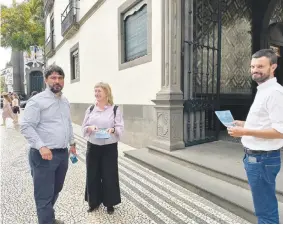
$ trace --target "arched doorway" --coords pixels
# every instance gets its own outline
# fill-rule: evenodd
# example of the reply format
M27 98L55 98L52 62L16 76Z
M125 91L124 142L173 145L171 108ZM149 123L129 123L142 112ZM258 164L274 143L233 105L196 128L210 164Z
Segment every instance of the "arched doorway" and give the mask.
M30 91L29 95L34 91L41 92L43 88L43 75L41 71L34 71L30 73Z

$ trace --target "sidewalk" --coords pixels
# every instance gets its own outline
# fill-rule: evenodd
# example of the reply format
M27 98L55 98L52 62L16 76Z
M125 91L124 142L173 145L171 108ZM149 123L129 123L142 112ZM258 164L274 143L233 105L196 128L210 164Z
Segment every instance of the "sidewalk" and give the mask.
M135 148L120 142L118 145L119 153L119 169L121 186L122 190L121 191L125 196L128 190L128 198L135 202L135 205L142 209L154 218L152 222L156 223L235 223L245 223L247 222L239 218L240 220L232 222L230 216L236 219L236 216L225 210L226 212L222 211L223 209L185 189L184 189L161 176L143 167L124 157L123 151L135 150ZM78 146L79 155L82 161L85 161L85 154L86 142L82 136L81 128L78 124L73 124L74 132ZM181 196L184 197L189 201L184 201L184 199L177 199ZM151 197L153 201L152 204L147 204L151 202L147 202ZM137 187L139 195L132 191L136 189ZM210 218L208 217L216 214L216 217ZM145 210L144 205L149 209ZM170 203L174 200L174 204ZM229 216L225 216L227 212ZM183 195L188 193L188 196ZM156 212L156 215L151 214ZM137 201L134 201L134 197ZM144 184L146 188L143 187ZM219 209L221 213L218 212Z
M123 151L132 150L133 148L122 143L119 143L119 174L122 199L122 203L115 207L115 213L109 216L102 205L97 212L87 213L87 204L84 200L85 178L86 174L85 167L85 162L86 141L82 138L80 126L74 124L74 131L78 145L78 150L80 161L75 164L70 163L63 190L59 197L55 207L56 213L56 218L62 220L66 223L108 223L145 224L157 223L161 224L168 223L247 223L247 222L222 208L204 199L140 165L128 159L123 156ZM37 220L33 195L33 187L27 157L28 151L26 141L16 128L11 127L9 128L1 127L1 187L1 223L37 223Z

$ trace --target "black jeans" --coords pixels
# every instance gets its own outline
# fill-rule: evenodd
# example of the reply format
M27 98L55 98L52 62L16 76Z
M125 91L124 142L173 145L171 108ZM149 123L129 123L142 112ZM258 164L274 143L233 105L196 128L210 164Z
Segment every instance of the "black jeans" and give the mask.
M87 175L86 180L85 201L87 201L90 207L96 207L103 203L103 205L107 207L116 205L121 203L120 189L119 185L118 164L118 147L117 143L106 145L99 146L88 142L87 145L86 163Z
M68 167L68 149L56 149L52 150L53 156L52 160L45 160L40 156L39 150L31 148L29 154L29 161L31 168L31 173L33 178L34 188L34 195L36 206L38 218L38 222L41 224L50 224L54 223L55 216L53 207L58 197L60 191L62 190L66 174Z

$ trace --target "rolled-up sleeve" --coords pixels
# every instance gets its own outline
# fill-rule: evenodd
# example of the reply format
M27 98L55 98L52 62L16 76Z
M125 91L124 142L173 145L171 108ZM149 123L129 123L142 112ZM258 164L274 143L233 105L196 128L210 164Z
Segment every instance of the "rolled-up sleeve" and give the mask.
M36 133L36 128L38 124L40 121L40 108L38 104L31 99L32 100L29 100L25 108L24 113L22 119L20 123L20 130L22 134L27 140L30 145L34 146L38 150L45 145L42 141L37 132Z
M118 138L122 138L121 137L124 131L124 122L122 113L119 108L117 108L115 120L114 126L115 128L115 133Z
M283 109L283 93L277 90L275 90L269 98L267 102L267 108L269 115L270 120L272 124L272 128L279 132L283 134L283 115L282 117Z

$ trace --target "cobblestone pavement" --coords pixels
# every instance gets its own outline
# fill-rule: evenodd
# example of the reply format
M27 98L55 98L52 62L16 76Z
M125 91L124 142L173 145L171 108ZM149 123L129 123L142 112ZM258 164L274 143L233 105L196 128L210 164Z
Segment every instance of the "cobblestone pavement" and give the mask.
M220 207L179 186L146 168L128 159L123 156L123 151L132 149L131 147L119 142L119 168L120 184L122 196L122 204L118 205L113 215L108 215L102 205L97 212L87 213L87 204L84 200L85 174L85 155L86 143L80 135L80 127L74 124L74 129L76 136L80 161L75 164L69 164L69 168L63 190L57 201L55 209L57 218L69 223L145 223L147 224L154 223L247 223L248 222L240 218ZM28 150L26 141L19 132L19 127L14 127L10 120L7 127L1 127L1 223L11 224L12 223L37 223L37 219L33 197L33 189L31 176L27 159Z

